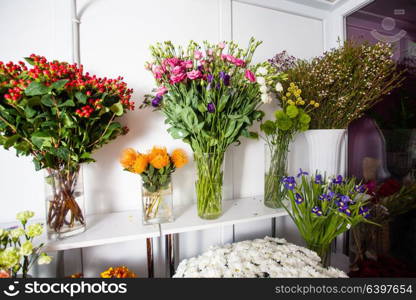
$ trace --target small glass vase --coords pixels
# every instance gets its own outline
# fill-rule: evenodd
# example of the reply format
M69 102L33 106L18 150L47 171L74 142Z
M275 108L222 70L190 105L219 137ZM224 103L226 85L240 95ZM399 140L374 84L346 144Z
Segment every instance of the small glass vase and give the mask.
M283 177L287 176L287 164L288 150L290 139L286 140L282 140L279 144L265 143L265 174L264 197L264 203L266 207L273 208L278 208L282 207L282 202L286 196L286 190L283 185L281 181Z
M222 215L223 182L224 152L218 153L195 153L194 155L197 171L196 191L197 195L197 204L198 216L203 219L216 219Z
M321 244L307 243L307 248L317 253L318 255L321 259L321 264L322 264L324 268L328 268L330 266L331 262L331 244L327 245L325 244Z
M174 221L173 210L172 186L171 182L166 186L158 189L154 191L142 185L142 216L143 224L147 225L154 224L168 223Z
M70 169L65 168L59 169L46 169L45 180L46 214L46 220L48 237L52 239L61 239L81 233L86 230L84 199L84 191L82 171L81 165Z

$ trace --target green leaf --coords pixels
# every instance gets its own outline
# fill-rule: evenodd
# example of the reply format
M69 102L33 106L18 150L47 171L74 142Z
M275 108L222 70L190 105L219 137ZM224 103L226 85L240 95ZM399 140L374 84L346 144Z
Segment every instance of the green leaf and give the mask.
M174 127L172 127L168 129L168 131L174 139L182 139L188 136L189 134L189 132L183 129L178 128Z
M66 79L61 79L63 80L59 80L55 82L50 85L50 89L54 89L58 91L59 91L63 90L65 86L68 82L70 80Z
M54 104L52 97L52 95L48 94L44 95L43 95L41 99L41 103L46 106L48 107L52 107Z
M271 135L275 133L277 128L275 122L271 121L272 120L268 120L266 121L260 125L260 129L267 135Z
M75 96L78 101L82 104L86 104L87 100L88 100L88 96L83 93L79 91L75 93Z
M51 147L52 145L52 139L51 135L47 132L42 131L38 131L32 134L31 140L35 146L36 146L40 149L42 149L45 147Z
M124 110L122 104L120 102L116 102L118 103L113 104L110 108L111 111L117 115L115 116L122 116L124 112Z
M69 99L67 100L63 103L59 104L58 107L74 107L75 105L74 101L73 101Z
M8 138L7 139L4 143L3 145L5 149L9 149L10 147L14 146L17 141L20 137L18 134L16 134Z
M34 60L29 57L26 57L24 58L26 62L27 62L31 65L35 65L35 64Z
M65 127L72 128L74 124L74 120L66 113L62 113L62 117L63 121Z
M25 114L28 119L30 119L34 117L36 115L37 111L30 106L29 105L25 107Z
M31 82L25 90L25 95L28 96L34 96L47 94L49 92L49 88L42 84L43 83L35 82Z
M107 107L111 107L114 104L118 102L119 102L119 98L115 96L107 96L102 102L103 105Z

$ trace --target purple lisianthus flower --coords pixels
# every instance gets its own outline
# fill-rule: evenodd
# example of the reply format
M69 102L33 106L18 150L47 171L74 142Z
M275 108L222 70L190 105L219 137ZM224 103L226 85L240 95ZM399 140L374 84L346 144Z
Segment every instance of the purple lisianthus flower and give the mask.
M296 193L295 196L295 202L298 204L302 204L300 203L304 202L304 198L298 193Z
M292 176L288 176L290 177L284 177L282 180L283 184L284 182L284 187L289 190L293 190L295 188L296 184L295 178Z
M315 183L318 184L323 184L323 182L322 175L318 174L315 176Z
M230 84L230 75L222 71L220 73L219 71L219 76L223 82L223 83L225 86L229 86Z
M367 207L360 207L359 210L359 214L363 216L363 217L367 219L367 217L368 219L370 215L369 210Z
M207 106L207 109L209 113L214 113L216 109L215 106L215 104L211 102L211 104L210 102Z
M154 97L151 103L153 107L157 107L159 106L161 101L163 97L161 96L157 96L155 97Z
M304 172L300 167L299 172L297 175L298 178L305 175L305 176L309 174L308 172Z
M207 82L210 83L213 81L214 77L212 74L208 74L207 77Z
M337 175L336 178L335 177L332 181L333 184L341 184L343 183L343 179L342 175Z
M323 214L321 209L319 208L321 207L316 206L312 208L312 213L316 214L318 216L322 216L322 214Z

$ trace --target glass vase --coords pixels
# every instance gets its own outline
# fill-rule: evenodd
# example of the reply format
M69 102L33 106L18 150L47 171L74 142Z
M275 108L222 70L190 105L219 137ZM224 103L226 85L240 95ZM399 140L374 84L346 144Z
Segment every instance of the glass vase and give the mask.
M84 201L84 191L82 171L81 165L70 169L65 168L59 169L46 169L45 184L46 210L46 220L48 237L54 239L60 239L78 234L84 232L86 229Z
M279 141L279 143L265 143L265 170L264 199L264 203L266 207L273 208L278 208L282 207L282 202L286 196L286 190L283 185L281 181L283 177L287 176L287 160L289 148L290 138L284 138L282 137Z
M203 219L216 219L222 215L223 182L224 152L220 152L218 153L195 153L194 155L197 171L196 191L197 193L197 204L198 216Z
M331 244L323 244L307 243L307 248L317 253L317 254L321 259L321 264L322 264L324 268L328 268L330 266L331 260Z
M171 185L171 181L167 186L161 187L155 190L149 187L147 188L142 184L142 216L143 224L147 225L154 224L158 224L172 222L174 221L173 212L172 183Z

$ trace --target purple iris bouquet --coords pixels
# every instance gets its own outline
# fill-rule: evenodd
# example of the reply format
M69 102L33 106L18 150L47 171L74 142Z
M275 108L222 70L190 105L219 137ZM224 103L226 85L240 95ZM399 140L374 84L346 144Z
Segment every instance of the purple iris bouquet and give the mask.
M157 86L154 94L146 96L143 106L150 106L162 112L166 118L165 123L169 125L169 133L176 139L181 139L192 147L197 168L198 178L196 183L198 214L201 218L210 219L218 218L221 214L223 173L222 168L225 152L230 145L239 142L240 137L257 138L257 133L249 131L249 127L256 121L260 121L264 114L259 108L261 104L259 85L256 81L256 72L259 66L251 64L254 52L261 43L251 39L247 49L241 49L233 42L213 44L206 42L201 46L192 40L186 49L175 46L170 42L159 43L151 47L152 61L148 63L146 67L154 76Z
M290 204L283 203L284 207L296 225L308 248L317 252L325 266L329 265L329 252L332 241L339 235L362 222L373 223L368 220L370 212L366 205L367 205L364 186L357 183L355 178L344 178L340 175L333 178L327 178L319 174L311 177L301 169L297 177L283 177L282 182L287 192Z

